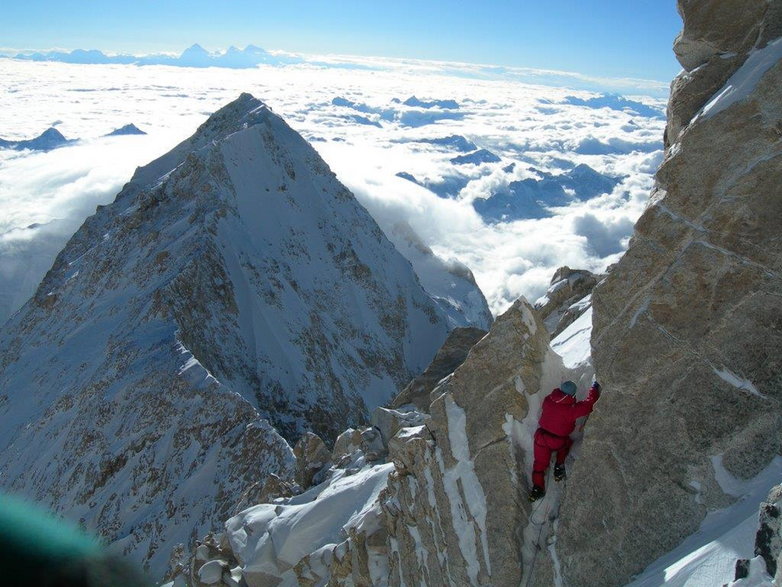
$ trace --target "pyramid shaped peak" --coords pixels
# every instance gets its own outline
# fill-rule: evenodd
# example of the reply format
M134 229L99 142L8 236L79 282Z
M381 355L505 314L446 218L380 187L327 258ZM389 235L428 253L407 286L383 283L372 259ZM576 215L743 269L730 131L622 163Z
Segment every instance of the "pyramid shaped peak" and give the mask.
M272 111L266 104L249 93L244 92L236 99L212 114L205 123L200 126L192 139L197 140L200 135L205 134L209 135L209 140L215 140L243 129L263 122L268 119Z
M211 115L197 130L194 135L184 141L167 153L143 167L138 168L130 182L140 186L149 185L155 183L183 162L189 153L208 147L223 140L232 134L260 124L268 123L269 119L273 117L280 120L280 128L286 125L272 111L265 103L248 93L242 93L239 97Z
M183 53L184 54L199 53L203 53L205 54L209 52L200 45L201 44L195 43L194 44L187 48Z
M59 139L66 140L63 134L58 130L54 127L50 127L41 134L38 138L55 139Z

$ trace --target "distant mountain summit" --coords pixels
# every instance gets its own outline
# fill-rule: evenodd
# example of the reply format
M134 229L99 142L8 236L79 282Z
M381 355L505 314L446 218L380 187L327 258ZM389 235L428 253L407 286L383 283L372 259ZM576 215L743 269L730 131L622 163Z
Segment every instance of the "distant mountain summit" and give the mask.
M188 140L136 172L111 205L100 207L69 241L31 300L6 323L0 338L0 483L2 490L28 496L101 533L113 547L146 564L154 576L161 576L173 546L214 528L226 516L247 487L274 472L284 479L292 476L293 458L288 442L311 428L329 439L342 429L366 420L368 410L384 402L426 366L453 327L472 323L466 316L485 316L486 302L468 272L452 270L431 281L440 288L455 274L463 276L456 291L465 298L443 305L425 290L412 267L312 148L265 105L246 93L210 117Z
M289 55L277 55L270 53L259 47L250 44L242 50L232 46L226 51L209 52L197 43L187 48L178 56L163 54L157 54L138 56L126 54L108 55L98 50L88 50L78 49L68 52L59 51L41 52L26 52L18 53L12 58L30 61L52 61L81 64L116 64L161 65L188 67L207 67L252 68L260 64L281 65L303 62L300 58Z
M132 123L116 129L105 136L109 136L136 135L143 135L148 134L141 130Z
M48 151L75 141L65 138L56 128L51 127L35 138L26 140L16 141L11 141L0 139L0 148L9 148L17 150L22 150L27 149L31 150Z

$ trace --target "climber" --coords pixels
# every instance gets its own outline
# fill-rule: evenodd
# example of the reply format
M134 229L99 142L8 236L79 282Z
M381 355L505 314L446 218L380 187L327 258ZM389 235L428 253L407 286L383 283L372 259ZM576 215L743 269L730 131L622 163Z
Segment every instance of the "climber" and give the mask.
M577 390L576 384L571 381L564 381L559 388L555 388L544 400L538 428L534 436L534 460L532 478L533 488L529 496L530 501L535 501L545 495L545 475L549 466L552 452L557 452L554 474L555 481L561 481L566 477L565 462L572 444L570 435L575 428L577 419L590 414L600 395L601 386L595 381L591 387L585 400L577 401L575 397Z

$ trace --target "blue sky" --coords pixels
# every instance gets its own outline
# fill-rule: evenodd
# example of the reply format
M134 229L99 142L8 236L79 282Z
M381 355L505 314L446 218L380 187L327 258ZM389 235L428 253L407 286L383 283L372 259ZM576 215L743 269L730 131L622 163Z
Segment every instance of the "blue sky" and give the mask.
M128 53L179 51L196 42L211 50L253 44L266 48L308 53L331 53L446 60L563 70L599 76L630 77L668 81L680 70L670 47L681 26L674 0L492 0L457 2L450 0L344 1L280 0L273 2L242 0L177 0L164 2L149 0L10 0L3 5L0 46L17 49L79 48Z

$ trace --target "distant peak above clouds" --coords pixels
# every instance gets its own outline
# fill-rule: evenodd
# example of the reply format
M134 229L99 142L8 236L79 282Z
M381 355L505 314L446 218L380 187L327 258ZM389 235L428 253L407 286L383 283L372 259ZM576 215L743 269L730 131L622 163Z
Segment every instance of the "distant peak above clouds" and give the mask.
M77 49L72 51L24 52L17 53L13 58L23 60L44 62L50 61L80 64L110 64L161 65L188 67L197 67L252 68L261 64L282 65L303 62L301 58L289 55L279 55L270 53L259 47L250 44L242 50L232 46L228 50L210 52L196 42L177 56L163 54L141 55L121 54L109 55L99 50L89 50Z
M134 124L130 123L114 130L105 136L135 135L143 135L147 134L145 131L141 130Z
M567 105L584 106L591 108L606 108L644 117L665 119L665 111L661 108L652 106L614 94L604 94L584 99L577 96L567 96L562 103Z
M210 51L196 42L176 56L174 52L144 55L107 53L98 49L52 50L24 50L0 49L0 57L39 62L61 62L75 64L104 64L161 65L185 67L219 67L235 69L255 68L260 65L285 66L300 64L322 68L362 71L378 71L437 74L475 80L493 80L597 92L641 94L667 99L670 83L651 79L605 77L570 71L561 71L544 68L501 66L485 63L474 63L374 56L308 54L264 49L256 45L247 45L243 50L231 45L227 50ZM457 110L462 106L453 99L420 100L415 94L404 100L397 98L393 102L413 107Z
M50 127L39 136L28 140L12 141L0 139L0 148L6 148L18 150L30 149L28 150L47 151L76 141L66 139L56 128Z
M7 140L0 138L0 149L28 150L37 151L49 151L64 146L76 144L81 139L68 139L58 130L52 126L36 137L31 139L17 140ZM141 130L135 125L131 123L118 128L102 136L144 135L148 133Z

